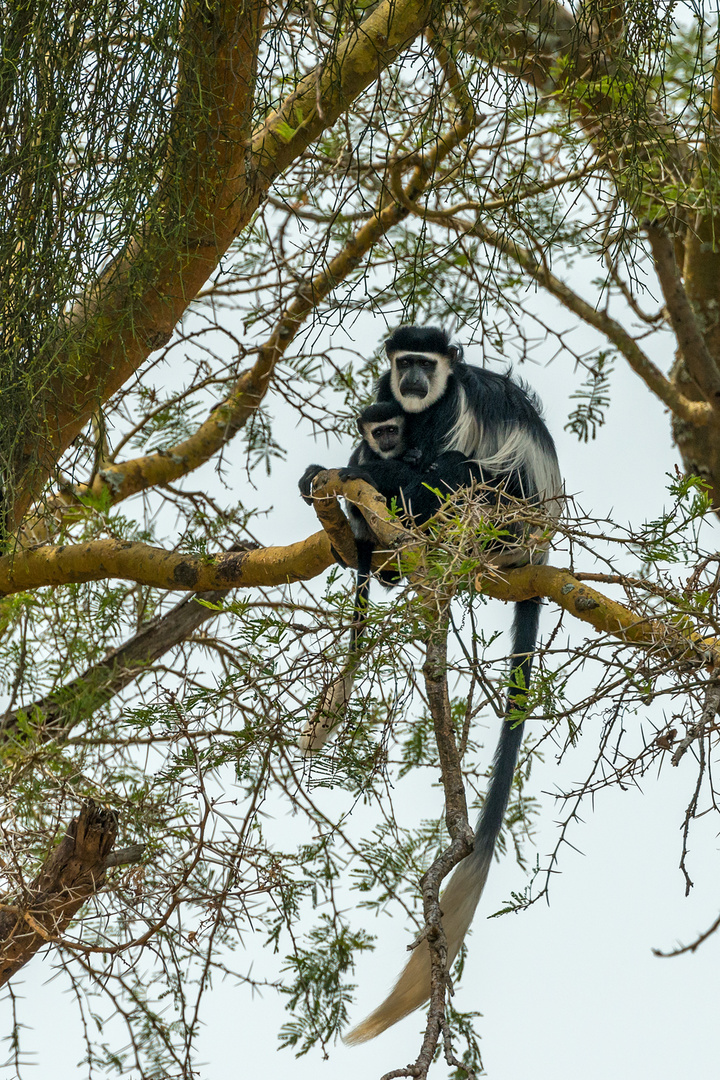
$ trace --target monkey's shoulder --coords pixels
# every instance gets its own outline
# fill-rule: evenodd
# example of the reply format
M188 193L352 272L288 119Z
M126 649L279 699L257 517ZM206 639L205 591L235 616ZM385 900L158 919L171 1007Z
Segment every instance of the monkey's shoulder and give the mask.
M459 382L469 399L470 405L501 420L505 417L515 419L542 417L542 409L540 401L533 389L522 380L516 378L512 372L497 372L471 365L465 365L455 372Z

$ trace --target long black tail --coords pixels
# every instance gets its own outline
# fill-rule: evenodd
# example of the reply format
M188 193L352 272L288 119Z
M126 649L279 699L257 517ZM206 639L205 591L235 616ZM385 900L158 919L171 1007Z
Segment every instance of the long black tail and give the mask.
M456 957L471 923L486 881L511 790L517 758L523 735L523 722L513 721L513 714L522 704L529 682L539 622L540 600L536 598L516 603L513 627L513 662L503 725L494 759L493 768L485 800L475 831L474 851L456 867L441 897L443 924L447 941L447 962L449 967ZM387 999L345 1038L346 1043L354 1044L371 1039L416 1009L429 999L431 984L431 961L428 944L424 941L415 947L408 963Z
M534 651L537 639L541 603L539 597L516 603L512 633L512 651L513 661L505 710L505 716L494 759L493 768L484 804L475 829L475 846L472 858L477 859L481 852L492 852L500 832L512 785L516 763L523 736L524 723L512 717L522 705L530 680Z

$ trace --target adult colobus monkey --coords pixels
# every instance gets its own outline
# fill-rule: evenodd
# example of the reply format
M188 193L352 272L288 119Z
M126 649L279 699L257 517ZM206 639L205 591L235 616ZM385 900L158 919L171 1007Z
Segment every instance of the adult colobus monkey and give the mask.
M510 377L465 364L461 346L450 343L448 333L437 328L406 326L395 331L384 344L392 367L379 379L377 397L379 402L393 402L401 407L406 417L404 438L407 448L421 451L422 462L435 460L442 452L454 451L477 463L486 482L503 484L506 495L544 504L552 515L559 516L562 485L554 443L539 413L539 404L533 393ZM521 562L529 561L527 552Z
M457 452L475 462L485 482L501 485L507 495L543 504L550 517L560 516L562 484L554 444L531 393L508 377L464 364L461 348L450 343L448 335L440 329L409 326L395 330L385 345L392 369L381 377L378 387L378 401L399 404L405 415L405 438L408 448L420 450L422 463L444 452ZM449 966L456 957L480 899L508 801L524 725L503 723L486 798L476 827L474 851L457 866L441 898ZM349 1044L369 1040L423 1004L430 996L431 961L427 941L420 941L389 997L346 1038ZM539 599L516 603L512 645L513 663L506 709L508 716L528 686L539 621ZM546 546L529 547L515 545L501 561L507 566L546 560Z
M358 416L357 425L361 440L349 459L348 467L339 470L340 480L361 479L373 485L389 503L394 500L399 508L418 523L428 520L442 504L443 497L477 477L477 469L458 452L445 452L432 462L417 448L408 448L406 438L407 416L395 401L371 404ZM352 691L357 663L357 649L365 629L375 539L359 509L349 502L346 509L357 547L357 583L354 613L347 659L342 673L325 691L317 710L301 733L299 745L302 752L317 751L322 747L330 731L343 719ZM311 502L312 481L322 466L310 465L299 482L300 491L306 501ZM398 572L382 569L377 575L386 587L398 583Z

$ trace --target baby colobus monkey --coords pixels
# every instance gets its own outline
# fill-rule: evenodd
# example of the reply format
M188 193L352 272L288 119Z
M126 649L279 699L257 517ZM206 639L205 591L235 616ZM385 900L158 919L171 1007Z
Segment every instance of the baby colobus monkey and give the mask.
M523 499L542 506L551 520L561 513L562 484L554 443L540 415L538 401L528 389L506 376L465 364L461 347L451 343L446 331L431 327L405 326L392 333L385 346L391 368L379 379L377 399L400 407L405 415L405 440L408 447L420 451L420 463L449 452L458 452L474 462L484 482L502 489L506 497ZM512 665L505 715L485 801L477 823L473 851L455 869L441 897L448 966L453 963L472 920L488 874L512 786L516 762L523 735L523 722L507 720L521 708L529 682L539 623L540 599L536 598L516 603L512 635ZM409 961L387 999L346 1037L351 1044L369 1040L423 1004L430 997L431 959L426 940L415 946ZM547 561L547 535L530 534L520 528L516 542L495 560L508 567Z
M418 473L419 451L407 449L405 438L405 415L394 401L369 405L357 417L357 428L362 440L351 454L347 468L340 470L340 480L361 479L373 485L388 500L399 498L403 486L414 487ZM357 586L355 610L355 627L362 627L362 621L359 617L361 607L367 608L372 558L375 548L374 538L360 510L348 502L347 510L357 549ZM351 643L351 648L357 642L356 637ZM385 584L393 583L386 578Z
M433 457L416 447L408 447L407 440L408 417L394 401L371 404L359 415L357 424L362 440L350 457L348 467L339 470L340 480L361 479L372 484L389 504L394 500L398 509L417 524L422 524L434 515L448 494L480 477L474 462L468 462L461 452L449 451ZM358 560L362 555L365 562L375 548L373 538L361 512L350 504L348 508L349 519L358 547ZM379 576L387 585L396 583L397 575L384 576L382 571ZM370 576L369 562L365 568Z
M394 401L371 404L358 415L357 426L361 441L352 453L347 467L339 470L340 480L362 479L376 488L390 504L394 499L397 506L418 523L426 522L444 502L442 492L448 495L474 478L473 466L458 452L447 452L421 469L422 453L418 448L407 448L405 436L407 417ZM357 663L358 645L365 631L375 539L360 510L350 502L346 506L357 549L357 581L353 622L351 626L348 656L341 674L325 692L317 710L301 733L299 747L305 753L320 750L332 728L342 722L352 691ZM304 499L310 503L312 481L322 466L310 465L298 484ZM385 586L396 585L400 579L396 571L382 569L377 575Z

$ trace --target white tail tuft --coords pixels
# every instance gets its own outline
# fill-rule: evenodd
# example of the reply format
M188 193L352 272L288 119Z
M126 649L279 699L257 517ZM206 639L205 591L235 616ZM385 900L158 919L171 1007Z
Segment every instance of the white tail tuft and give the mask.
M431 961L428 942L424 939L414 949L409 961L390 994L380 1006L343 1039L348 1044L353 1045L373 1038L418 1008L429 999L431 988ZM457 866L440 900L447 943L447 963L449 968L457 955L471 923L488 875L492 852L483 851L472 853Z
M354 684L354 673L347 672L332 683L325 692L318 708L299 737L299 748L305 754L313 753L321 749L332 730L344 719Z

